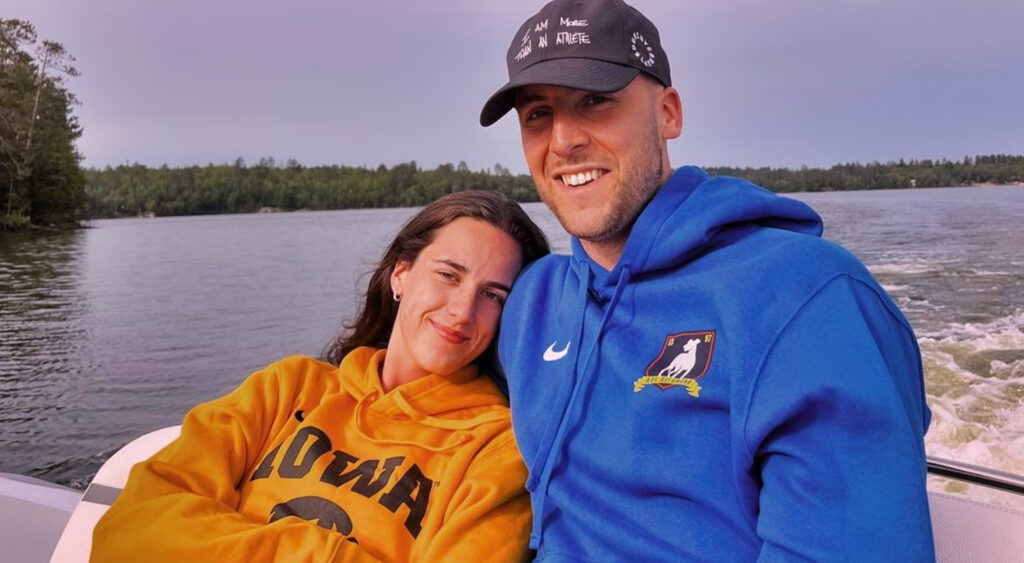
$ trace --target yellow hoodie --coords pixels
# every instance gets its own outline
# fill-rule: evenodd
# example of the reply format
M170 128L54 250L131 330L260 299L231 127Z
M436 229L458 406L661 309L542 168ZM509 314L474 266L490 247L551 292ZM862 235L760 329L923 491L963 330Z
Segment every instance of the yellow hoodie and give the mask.
M383 392L378 370L386 352L362 347L348 354L339 368L307 358L287 358L251 375L238 389L219 399L195 407L184 419L181 437L152 458L135 466L121 495L95 528L92 561L218 561L511 561L525 558L530 528L530 507L525 487L526 471L513 438L507 402L488 377L478 377L474 365L445 378L433 374Z

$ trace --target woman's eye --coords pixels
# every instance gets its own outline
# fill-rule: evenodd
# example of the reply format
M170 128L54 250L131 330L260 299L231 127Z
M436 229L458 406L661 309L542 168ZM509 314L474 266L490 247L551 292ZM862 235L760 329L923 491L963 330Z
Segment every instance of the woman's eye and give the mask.
M456 281L457 279L456 275L452 272L446 271L440 270L442 271L437 271L437 275L441 278L445 280L452 281Z
M484 297L497 303L500 305L504 305L505 298L502 294L487 290L483 292Z

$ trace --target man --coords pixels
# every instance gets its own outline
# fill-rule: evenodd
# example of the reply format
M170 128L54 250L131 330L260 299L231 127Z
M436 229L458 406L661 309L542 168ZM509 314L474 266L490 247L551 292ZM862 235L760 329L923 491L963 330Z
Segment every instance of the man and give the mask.
M572 256L550 256L521 275L504 311L499 352L508 379L516 438L529 469L534 521L531 546L548 561L813 560L914 561L934 558L926 492L923 436L931 416L925 404L920 358L911 326L863 266L845 250L821 239L821 220L809 207L734 178L710 177L696 167L670 168L666 142L682 133L682 108L656 28L640 13L618 0L555 0L522 24L506 56L510 80L484 106L480 122L486 127L514 108L519 120L526 160L540 195L572 236Z

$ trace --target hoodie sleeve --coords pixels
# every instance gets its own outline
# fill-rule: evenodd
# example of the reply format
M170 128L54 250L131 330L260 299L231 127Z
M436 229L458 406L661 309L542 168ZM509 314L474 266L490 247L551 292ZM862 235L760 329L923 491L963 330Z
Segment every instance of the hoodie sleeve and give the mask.
M531 521L530 502L525 486L527 470L509 428L476 456L464 474L445 511L444 519L434 537L414 561L487 561L502 562L525 561L527 557Z
M913 332L891 302L873 286L844 275L830 281L806 303L785 328L763 362L750 399L745 430L750 466L760 473L759 516L755 526L763 543L759 561L811 561L859 560L924 561L934 559L927 495L923 438L930 416L925 403L920 358Z
M238 389L221 398L195 407L184 419L180 437L147 461L135 465L122 493L95 527L91 560L108 562L125 561L216 561L354 561L373 560L343 536L289 517L270 524L250 519L237 512L239 494L237 485L257 462L268 435L287 420L294 395L322 366L309 360L286 359L250 376Z

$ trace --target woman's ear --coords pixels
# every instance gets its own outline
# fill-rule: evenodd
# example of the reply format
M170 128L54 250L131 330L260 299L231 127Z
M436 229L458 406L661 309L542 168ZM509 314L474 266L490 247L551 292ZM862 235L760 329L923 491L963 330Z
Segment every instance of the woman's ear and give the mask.
M395 297L400 298L402 294L402 288L405 276L406 276L411 266L408 262L399 259L392 271L390 278L390 284L392 292Z

